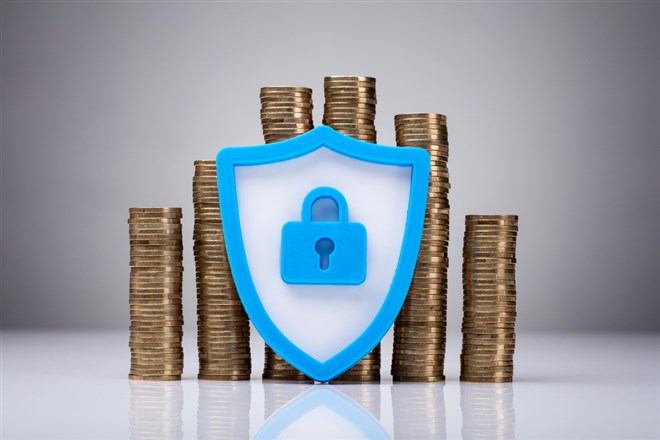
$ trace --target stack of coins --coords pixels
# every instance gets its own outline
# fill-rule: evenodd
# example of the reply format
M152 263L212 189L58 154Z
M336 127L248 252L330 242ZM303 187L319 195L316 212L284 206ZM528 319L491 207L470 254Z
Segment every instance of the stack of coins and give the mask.
M261 108L261 122L266 144L285 140L304 133L314 128L312 112L313 108L312 97L312 89L304 87L263 87L260 92Z
M183 331L182 294L182 278L183 274L181 208L129 208L130 267L130 291L129 298L131 323L130 332L131 368L128 378L136 380L180 380L183 368L183 358L182 339Z
M130 440L139 440L166 439L170 440L183 439L183 419L182 415L183 403L183 391L181 382L145 382L129 381L130 391L129 426Z
M324 78L324 92L325 96L323 124L329 126L343 134L365 142L376 143L375 117L377 100L376 95L376 78L361 76L330 76ZM334 380L335 383L348 382L378 382L380 378L380 343L358 363Z
M195 219L194 226L194 250L196 266L199 370L199 379L218 380L249 380L251 371L250 338L249 321L234 285L226 251L220 213L218 188L215 160L200 160L195 162L195 173L193 179L193 195Z
M449 219L449 209L448 194L450 186L448 171L448 136L445 115L425 113L395 115L395 121L397 146L422 147L430 154L431 162L429 188L422 240L414 275L405 303L395 323L392 373L394 381L444 381L444 366L446 335L446 319Z
M516 295L515 278L515 258L518 223L518 215L467 215L463 254L464 311L462 328L463 342L461 357L461 380L475 382L511 382L513 375L513 356L515 345Z
M329 126L345 135L367 142L376 143L376 131L374 122L377 102L376 93L376 78L360 76L331 76L324 79L325 98L323 124Z
M266 144L286 140L305 133L314 128L312 112L313 108L312 89L303 87L272 86L274 87L263 87L260 92L261 106L261 120L264 137ZM264 363L263 379L302 382L313 382L313 381L293 367L266 344Z

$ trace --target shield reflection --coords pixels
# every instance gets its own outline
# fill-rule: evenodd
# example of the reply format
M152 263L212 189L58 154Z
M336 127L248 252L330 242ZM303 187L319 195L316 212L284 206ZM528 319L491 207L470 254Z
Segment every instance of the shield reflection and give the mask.
M266 422L254 438L259 439L293 439L322 437L327 438L358 439L386 439L390 438L375 417L362 406L332 386L313 386L307 391L292 400L277 410Z

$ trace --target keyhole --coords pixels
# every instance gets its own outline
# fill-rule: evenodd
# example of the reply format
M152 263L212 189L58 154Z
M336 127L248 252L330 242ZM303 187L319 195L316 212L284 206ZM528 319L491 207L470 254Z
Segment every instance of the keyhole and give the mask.
M334 242L328 238L321 238L316 242L315 249L320 257L320 268L323 270L327 270L329 266L329 258L330 254L334 251Z

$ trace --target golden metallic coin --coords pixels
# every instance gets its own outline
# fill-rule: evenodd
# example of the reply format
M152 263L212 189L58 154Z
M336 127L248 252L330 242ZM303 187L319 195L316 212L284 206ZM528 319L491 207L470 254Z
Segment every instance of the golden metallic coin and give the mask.
M169 294L181 294L181 291L183 279L180 273L164 273L153 276L148 274L139 276L133 273L130 277L129 288L129 293L144 294L152 294L157 293L166 296Z
M146 227L159 226L166 226L181 225L181 218L174 218L148 217L146 218L129 218L126 223L130 226Z
M152 213L175 213L182 214L182 208L174 207L143 207L141 208L135 207L133 208L129 208L129 213L133 214Z
M514 354L514 348L503 349L497 350L490 350L484 349L478 348L480 349L463 350L461 354L461 359L493 359L497 360L500 359L505 360L512 359Z
M490 365L495 366L511 366L513 361L513 354L503 354L470 352L465 354L465 352L461 354L461 361L467 365L473 365L478 367Z
M250 358L234 358L229 355L225 355L219 351L210 351L208 354L208 358L202 357L200 360L200 373L229 373L233 371L240 371L249 372L252 364Z
M176 234L177 232L181 231L182 227L181 223L165 223L161 222L157 223L143 223L129 222L129 231L141 232L150 233L172 233Z
M518 215L466 215L466 220L469 221L497 220L498 221L513 221L518 222Z
M183 217L180 213L130 213L129 216L129 220L137 221L141 221L147 219L166 219L179 220Z
M404 374L398 375L393 375L393 381L398 382L441 382L445 381L445 376L441 374L436 376L423 375L421 376L409 376Z
M331 76L324 77L324 82L325 88L332 85L343 84L365 84L365 86L370 86L375 87L376 82L376 78L372 77L364 76L342 75L335 75Z
M332 120L336 117L342 117L346 118L355 117L362 117L369 120L372 120L376 113L376 104L365 102L349 102L345 101L343 102L339 102L328 104L327 102L324 108L324 120Z
M129 379L137 381L181 381L181 374L175 375L155 375L133 374L129 374Z
M157 306L170 305L181 304L181 297L175 298L167 297L145 298L141 298L135 295L129 295L129 299L128 304L132 306L134 305L139 306L143 305L147 307L153 307Z
M206 374L198 373L198 380L224 381L233 381L250 380L250 374L248 371L247 373L225 374Z
M311 88L299 86L265 86L260 89L260 94L277 93L296 93L310 95L314 92Z
M129 378L136 380L153 380L157 381L172 380L180 380L183 369L180 367L172 369L150 369L139 367L141 368L131 368L129 372Z

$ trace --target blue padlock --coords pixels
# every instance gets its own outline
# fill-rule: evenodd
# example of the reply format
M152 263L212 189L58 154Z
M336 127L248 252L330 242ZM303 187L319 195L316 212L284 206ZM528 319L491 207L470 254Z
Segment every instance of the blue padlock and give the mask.
M303 201L302 222L287 222L282 229L281 256L281 279L289 284L332 285L360 285L366 280L367 232L363 224L348 221L348 207L345 197L337 190L330 187L318 187L310 192ZM312 207L316 201L323 198L332 199L337 205L337 221L312 221Z

